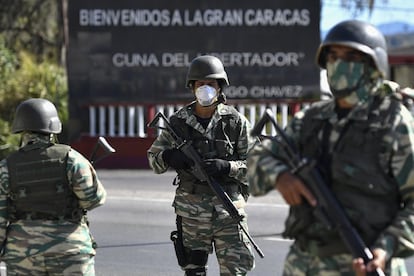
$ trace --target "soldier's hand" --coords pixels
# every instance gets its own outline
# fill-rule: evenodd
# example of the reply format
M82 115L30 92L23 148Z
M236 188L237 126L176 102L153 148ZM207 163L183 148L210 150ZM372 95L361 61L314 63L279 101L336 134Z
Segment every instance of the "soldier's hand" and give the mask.
M373 255L373 259L374 260L370 261L366 266L362 258L358 258L353 260L353 267L356 276L366 276L368 272L372 272L379 268L379 269L383 270L385 269L386 257L386 253L387 252L382 249L377 248L372 251Z
M317 202L313 195L307 188L303 182L297 177L289 172L284 172L277 178L275 187L280 193L283 197L286 202L290 205L297 205L302 204L303 198L305 198L311 206L316 206Z
M366 274L366 267L362 258L358 258L353 260L353 268L355 272L355 276L365 276Z
M208 160L204 160L204 164L203 167L208 175L215 176L217 176L228 175L230 171L230 162L226 160L220 159L206 159Z
M177 149L167 149L162 152L162 157L165 163L171 167L177 170L178 169L188 169L192 166L194 165L193 161L184 154L184 153Z

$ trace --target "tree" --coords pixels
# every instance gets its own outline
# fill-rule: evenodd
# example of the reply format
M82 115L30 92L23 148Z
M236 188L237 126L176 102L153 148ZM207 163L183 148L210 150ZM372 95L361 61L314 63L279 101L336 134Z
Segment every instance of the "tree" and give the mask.
M0 0L0 133L0 159L4 158L8 153L16 149L19 143L17 135L11 135L10 131L16 106L23 100L34 97L40 97L48 99L57 106L60 118L64 126L68 118L67 97L67 85L65 68L62 55L64 44L62 1L46 0ZM64 128L64 134L59 137L64 143L66 139L66 132Z
M340 1L340 5L345 9L352 11L353 15L356 16L361 13L367 9L368 9L369 13L371 14L374 8L376 1L374 0L337 0ZM387 1L389 0L381 0L385 3L389 2Z
M4 38L6 47L16 52L24 50L33 54L39 61L47 59L61 64L62 60L62 49L64 45L63 18L63 0L1 0L0 7L0 32Z

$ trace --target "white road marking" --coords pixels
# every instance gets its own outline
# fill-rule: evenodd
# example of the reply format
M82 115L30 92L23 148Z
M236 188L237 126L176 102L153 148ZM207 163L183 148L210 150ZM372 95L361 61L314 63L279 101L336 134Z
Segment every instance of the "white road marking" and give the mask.
M165 198L147 198L136 196L128 196L124 195L126 196L107 196L108 199L117 200L124 200L137 201L156 202L172 202L174 198L169 199ZM285 204L267 203L261 203L249 202L248 201L247 206L264 207L286 208L288 208L289 207Z

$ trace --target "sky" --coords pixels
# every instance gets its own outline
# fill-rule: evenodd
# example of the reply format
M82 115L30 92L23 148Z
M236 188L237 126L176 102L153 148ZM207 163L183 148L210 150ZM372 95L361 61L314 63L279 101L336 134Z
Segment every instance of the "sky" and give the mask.
M324 31L328 30L337 23L344 20L353 18L366 21L376 25L397 21L402 21L414 25L414 0L375 0L375 7L370 17L368 11L365 12L356 17L353 17L352 12L340 7L341 0L323 0L321 15L321 30Z

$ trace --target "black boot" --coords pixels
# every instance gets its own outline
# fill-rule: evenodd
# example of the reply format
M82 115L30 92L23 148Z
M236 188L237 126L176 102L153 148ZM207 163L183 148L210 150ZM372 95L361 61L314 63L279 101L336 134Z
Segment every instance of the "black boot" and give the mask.
M208 275L206 273L206 269L204 268L196 268L194 269L189 269L185 270L186 272L185 271L185 276L204 276Z

